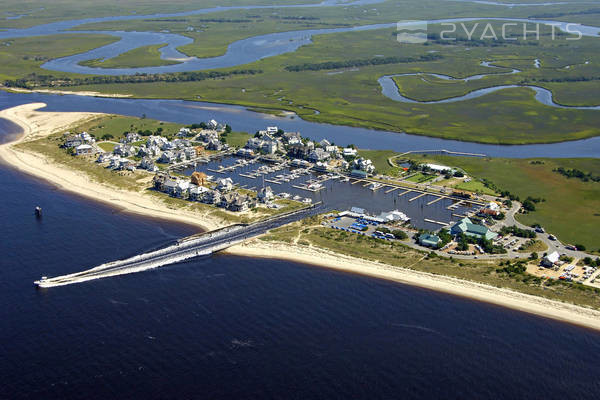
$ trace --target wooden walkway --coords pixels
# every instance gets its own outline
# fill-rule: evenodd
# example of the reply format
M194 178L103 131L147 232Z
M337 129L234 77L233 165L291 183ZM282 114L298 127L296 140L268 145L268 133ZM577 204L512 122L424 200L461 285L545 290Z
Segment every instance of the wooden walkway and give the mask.
M418 199L419 198L420 198L427 195L428 194L430 194L425 192L423 193L422 193L410 199L409 198L409 202L411 202Z
M435 199L431 201L426 204L428 206L433 204L439 201L444 199L446 197L440 196Z

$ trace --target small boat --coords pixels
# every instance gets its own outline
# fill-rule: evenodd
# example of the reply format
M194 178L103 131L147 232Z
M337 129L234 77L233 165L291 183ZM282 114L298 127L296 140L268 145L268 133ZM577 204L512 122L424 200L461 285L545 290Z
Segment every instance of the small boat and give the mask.
M301 201L306 204L310 204L312 203L312 199L308 198L305 198Z
M37 217L41 217L42 215L42 208L40 206L36 206L35 209L35 214Z
M292 199L297 201L301 199L302 198L298 195L296 195L293 197L294 198Z
M369 187L372 191L374 191L381 187L382 185L381 183L375 182L376 183L372 183Z
M37 287L41 287L39 286L44 283L48 278L47 276L42 276L40 280L34 281L34 285Z

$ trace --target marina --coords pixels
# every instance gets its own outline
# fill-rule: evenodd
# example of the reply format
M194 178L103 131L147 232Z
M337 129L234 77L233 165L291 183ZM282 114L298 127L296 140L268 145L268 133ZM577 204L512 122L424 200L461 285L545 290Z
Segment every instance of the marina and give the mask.
M333 173L320 172L308 167L293 167L289 162L267 163L258 159L244 164L243 158L230 154L215 156L207 164L199 164L194 168L182 169L181 174L190 175L196 171L208 173L219 173L219 178L230 178L238 187L256 190L269 185L277 198L291 199L309 204L321 202L328 208L342 210L358 207L363 208L373 215L396 209L400 210L408 215L415 226L422 229L438 230L441 222L445 225L457 220L452 214L466 215L485 202L476 199L466 200L449 195L416 188L408 188L400 184L390 183L385 184L369 179L352 179ZM403 195L413 193L412 197Z

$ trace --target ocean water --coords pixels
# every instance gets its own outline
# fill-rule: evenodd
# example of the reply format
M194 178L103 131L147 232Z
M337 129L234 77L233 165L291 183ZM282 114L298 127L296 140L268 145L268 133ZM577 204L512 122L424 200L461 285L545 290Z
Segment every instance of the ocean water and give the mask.
M181 399L517 399L591 399L600 397L599 365L600 333L479 302L394 283L290 262L217 255L149 271L45 290L36 290L31 283L40 276L64 274L161 245L195 232L193 227L133 216L64 192L0 165L0 255L0 399L104 399L108 398ZM43 208L43 217L37 220L32 211L37 204ZM4 133L12 128L3 124Z

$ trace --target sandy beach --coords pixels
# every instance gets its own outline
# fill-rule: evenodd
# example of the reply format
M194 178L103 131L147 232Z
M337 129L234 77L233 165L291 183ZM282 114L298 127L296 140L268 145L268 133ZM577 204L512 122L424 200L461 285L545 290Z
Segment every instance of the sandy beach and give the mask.
M1 88L9 92L20 93L34 93L55 94L74 95L96 97L121 98L126 98L131 97L131 95L117 94L108 94L99 92L91 91L72 91L64 90L42 89L35 89L33 90L21 88L5 87Z
M389 280L494 304L554 319L594 329L600 330L600 311L560 302L487 285L446 276L432 274L347 256L319 248L279 243L266 242L256 239L249 242L229 248L225 252L236 255L280 259Z
M23 134L16 141L0 145L0 160L5 163L25 173L52 183L62 189L94 200L99 201L129 212L157 218L166 219L199 227L201 231L215 229L222 226L219 221L207 215L200 215L169 208L155 199L141 193L113 188L91 181L84 173L55 164L40 154L16 150L13 145L26 141L38 139L59 131L63 131L103 114L93 113L71 112L40 112L35 110L47 106L43 103L32 103L0 111L0 117L9 120L22 128Z
M431 274L355 258L308 246L294 246L278 243L268 243L255 239L247 243L230 248L227 253L253 257L274 258L314 265L408 284L499 305L595 329L600 330L600 311L572 305L478 283L460 280L455 278ZM151 198L140 193L115 189L91 181L83 173L54 164L41 155L17 150L11 146L17 143L46 136L58 131L64 130L101 114L73 112L40 112L36 110L46 105L43 103L33 103L0 111L0 118L5 118L20 126L24 133L20 138L11 143L0 145L0 159L11 166L26 173L49 182L63 189L124 210L142 215L195 225L202 229L215 229L222 225L208 215L202 217L182 211L171 209Z

